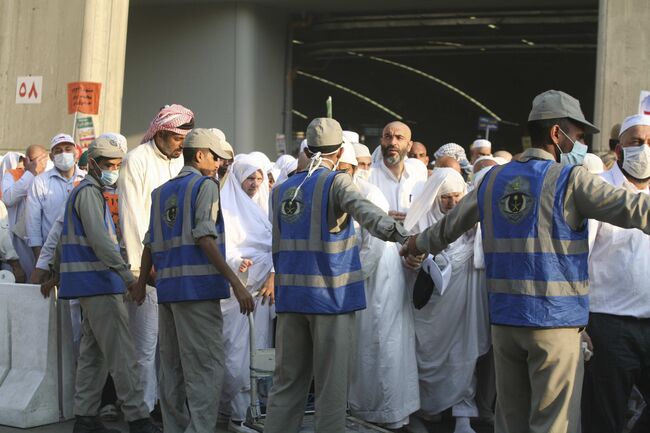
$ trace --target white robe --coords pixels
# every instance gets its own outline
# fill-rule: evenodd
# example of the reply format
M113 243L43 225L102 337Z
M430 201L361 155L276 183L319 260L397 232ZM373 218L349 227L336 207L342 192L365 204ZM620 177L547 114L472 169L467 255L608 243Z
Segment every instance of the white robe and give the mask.
M454 406L453 416L478 416L473 400L476 390L476 381L474 375L477 358L488 351L490 346L490 330L484 269L476 269L474 262L475 230L471 230L449 245L444 252L451 262L452 274L448 287L441 296L434 292L428 303L414 314L421 403L421 411L428 415L434 415ZM437 169L424 186L421 197L416 198L417 205L412 208L405 221L405 227L415 233L421 232L443 217L438 199L441 194L453 192L465 192L465 186L461 176L451 169ZM407 280L411 288L417 273L411 272Z
M366 421L384 424L394 424L398 427L408 422L408 416L419 408L418 379L415 355L415 339L412 302L404 280L404 272L397 244L380 240L371 236L367 231L362 229L359 236L361 243L360 255L364 273L367 308L356 313L356 336L358 350L353 357L349 385L349 402L352 414ZM388 211L388 203L378 188L362 180L358 180L358 185L366 197L384 210Z
M226 246L226 258L229 265L238 276L249 292L253 293L261 288L272 268L271 243L272 232L267 213L268 193L268 182L263 166L263 160L252 155L241 155L229 168L230 172L225 181L221 193L221 205L224 218ZM223 412L229 412L232 420L245 421L246 410L249 404L250 377L249 324L247 316L241 314L238 301L231 292L230 298L221 301L225 358L225 371L221 399ZM254 313L256 349L272 347L272 323L276 309L267 302L263 306L260 298L255 298L256 303ZM263 179L258 192L251 200L241 188L241 182L258 169L262 169ZM243 258L251 259L254 263L243 275L238 268Z

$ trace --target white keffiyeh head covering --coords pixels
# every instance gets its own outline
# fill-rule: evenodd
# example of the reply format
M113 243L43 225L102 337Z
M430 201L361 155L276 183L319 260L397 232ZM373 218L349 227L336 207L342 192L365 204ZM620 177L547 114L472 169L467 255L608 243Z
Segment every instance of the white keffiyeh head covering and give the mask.
M278 185L287 180L290 174L297 169L298 162L297 159L290 155L281 155L275 163L273 171L278 173L278 175L275 179L275 183L274 186Z

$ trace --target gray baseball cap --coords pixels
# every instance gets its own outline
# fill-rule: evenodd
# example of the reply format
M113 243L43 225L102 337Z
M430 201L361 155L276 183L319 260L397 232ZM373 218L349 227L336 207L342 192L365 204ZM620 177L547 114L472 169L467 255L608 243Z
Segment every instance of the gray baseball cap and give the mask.
M94 159L101 157L112 159L115 158L124 158L126 154L118 141L107 136L101 135L91 142L91 143L88 147L88 157Z
M588 133L595 134L601 132L598 128L586 120L582 111L578 100L564 92L555 90L549 90L536 96L533 101L531 110L528 119L528 121L554 119L567 118L582 125Z
M233 159L232 149L225 140L225 136L223 138L212 130L203 128L195 128L190 131L185 138L183 145L184 148L195 148L208 149L215 153L219 158L226 159Z
M343 133L339 122L331 118L314 118L307 127L306 135L308 150L313 153L318 152L325 154L334 152L340 148L343 143Z

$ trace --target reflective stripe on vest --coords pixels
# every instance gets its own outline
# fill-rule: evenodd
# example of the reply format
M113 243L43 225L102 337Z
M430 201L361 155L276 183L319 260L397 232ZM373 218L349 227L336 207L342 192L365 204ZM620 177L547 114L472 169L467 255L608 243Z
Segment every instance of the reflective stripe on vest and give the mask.
M276 311L280 313L289 312L311 314L341 314L366 308L364 282L354 228L350 218L345 228L340 233L330 233L327 220L330 189L335 177L341 173L321 168L303 182L295 201L291 201L295 190L306 177L306 172L298 173L273 190L273 258L275 270Z
M480 186L478 194L479 209L482 229L491 320L493 324L535 327L569 327L586 325L588 318L588 272L587 268L588 248L586 222L582 230L573 230L564 219L564 205L569 178L573 166L557 164L551 161L531 160L526 162L514 162L492 169Z
M205 181L215 181L211 178L193 173L174 178L152 192L152 206L149 230L153 262L156 270L156 286L159 303L221 299L230 297L229 283L216 269L194 239L193 234L196 199L201 185ZM217 238L216 242L221 253L225 258L224 227L222 214L220 210L216 224Z
M59 297L65 299L110 294L123 294L126 286L120 276L115 272L111 270L97 257L86 236L86 232L74 206L79 191L84 188L96 188L101 195L100 189L85 179L71 192L66 203L61 239L60 282ZM116 251L119 251L115 227L109 210L104 201L104 221L106 229L115 246Z

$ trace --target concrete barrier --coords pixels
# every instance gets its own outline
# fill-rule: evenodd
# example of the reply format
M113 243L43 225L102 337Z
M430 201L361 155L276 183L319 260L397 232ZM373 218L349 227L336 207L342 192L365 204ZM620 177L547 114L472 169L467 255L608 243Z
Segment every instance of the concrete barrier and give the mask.
M62 419L71 418L74 389L74 364L69 307L67 301L55 302L54 298L42 299L38 285L18 284L0 284L0 424L14 427L27 428L58 422Z

